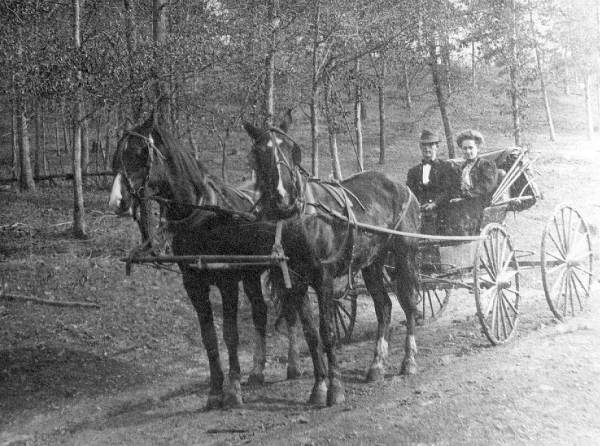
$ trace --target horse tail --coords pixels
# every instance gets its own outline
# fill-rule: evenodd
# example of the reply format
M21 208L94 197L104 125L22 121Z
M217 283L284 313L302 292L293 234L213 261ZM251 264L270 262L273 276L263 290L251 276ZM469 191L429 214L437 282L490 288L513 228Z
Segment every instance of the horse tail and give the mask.
M400 297L401 293L400 286L402 286L405 294L415 296L420 286L418 278L418 263L417 259L418 251L418 243L417 239L403 236L399 237L395 236L391 238L391 244L390 248L394 255L394 270L396 273L394 283L397 291L396 295ZM408 187L398 184L400 196L404 197L402 209L395 227L400 231L414 233L418 233L420 224L420 208L418 201Z

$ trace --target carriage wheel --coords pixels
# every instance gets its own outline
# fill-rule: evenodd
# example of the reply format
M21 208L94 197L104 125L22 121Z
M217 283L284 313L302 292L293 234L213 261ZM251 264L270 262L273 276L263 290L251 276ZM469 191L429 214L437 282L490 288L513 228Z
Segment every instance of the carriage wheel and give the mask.
M342 294L334 299L335 305L335 332L338 343L342 343L345 344L350 342L355 324L357 308L357 295L359 291L359 288L351 289L347 286Z
M557 319L562 321L569 316L574 316L584 310L590 294L590 289L592 282L592 270L593 256L591 242L588 227L578 211L571 207L563 204L557 207L552 217L547 223L542 235L541 248L541 263L542 281L546 299L551 310Z
M494 346L508 341L516 332L519 314L518 307L520 298L519 277L519 266L510 239L505 230L500 224L492 223L485 226L481 235L486 238L479 241L476 252L473 273L473 291L475 298L478 316L484 333Z
M417 319L418 325L426 325L435 321L442 316L447 306L451 292L449 288L443 289L433 288L422 282L421 286L418 290L417 308L419 312ZM384 269L384 279L388 292L395 292L390 275L390 271L393 267L386 265Z
M422 325L428 324L435 321L442 316L447 306L451 292L451 289L443 289L423 287L418 291L418 300L417 307L421 314L420 320L417 322Z

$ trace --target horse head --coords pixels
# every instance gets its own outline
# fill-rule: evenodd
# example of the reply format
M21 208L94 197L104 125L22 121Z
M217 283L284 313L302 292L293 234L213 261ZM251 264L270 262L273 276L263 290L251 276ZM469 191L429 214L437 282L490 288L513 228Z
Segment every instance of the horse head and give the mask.
M154 199L162 200L166 204L167 219L176 220L189 215L194 209L188 205L195 205L213 195L210 186L209 176L203 165L168 132L151 117L141 125L125 132L119 143L113 159L113 168L115 178L109 204L110 208L117 211L126 207L127 196L130 201Z
M271 214L280 218L284 218L298 211L299 204L302 199L301 160L301 149L286 133L290 121L284 120L279 128L260 129L249 123L244 123L244 128L253 140L253 144L249 156L250 164L256 174L256 187L259 193L259 202L264 213Z
M112 161L112 169L115 175L109 201L109 208L119 215L132 215L135 207L143 200L148 188L158 183L160 166L156 164L157 157L160 161L163 157L156 144L162 145L161 136L154 126L153 122L150 118L143 124L125 132L118 142Z

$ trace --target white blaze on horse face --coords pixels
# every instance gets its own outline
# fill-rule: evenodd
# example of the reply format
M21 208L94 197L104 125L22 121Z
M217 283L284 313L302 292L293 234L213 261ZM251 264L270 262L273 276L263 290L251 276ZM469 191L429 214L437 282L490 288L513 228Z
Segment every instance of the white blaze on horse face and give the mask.
M284 186L281 178L280 163L279 155L276 149L274 152L277 169L278 179L277 190L282 199L285 203L288 195L287 191ZM272 140L269 140L267 144L268 148L273 148ZM283 141L276 138L276 142L279 146Z
M119 209L121 203L122 197L121 189L122 185L122 176L119 172L114 179L109 200L109 209L115 211Z

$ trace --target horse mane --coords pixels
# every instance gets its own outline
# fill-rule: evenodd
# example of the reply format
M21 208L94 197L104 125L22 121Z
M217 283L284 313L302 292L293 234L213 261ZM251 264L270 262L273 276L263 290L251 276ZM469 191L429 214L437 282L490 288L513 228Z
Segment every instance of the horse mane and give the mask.
M148 119L139 129L133 131L142 134L153 135L157 149L160 151L169 167L176 175L172 175L169 179L172 183L173 187L179 190L191 189L197 197L206 196L210 193L208 182L214 180L202 162L194 157L190 150L178 143L174 136L164 127Z

